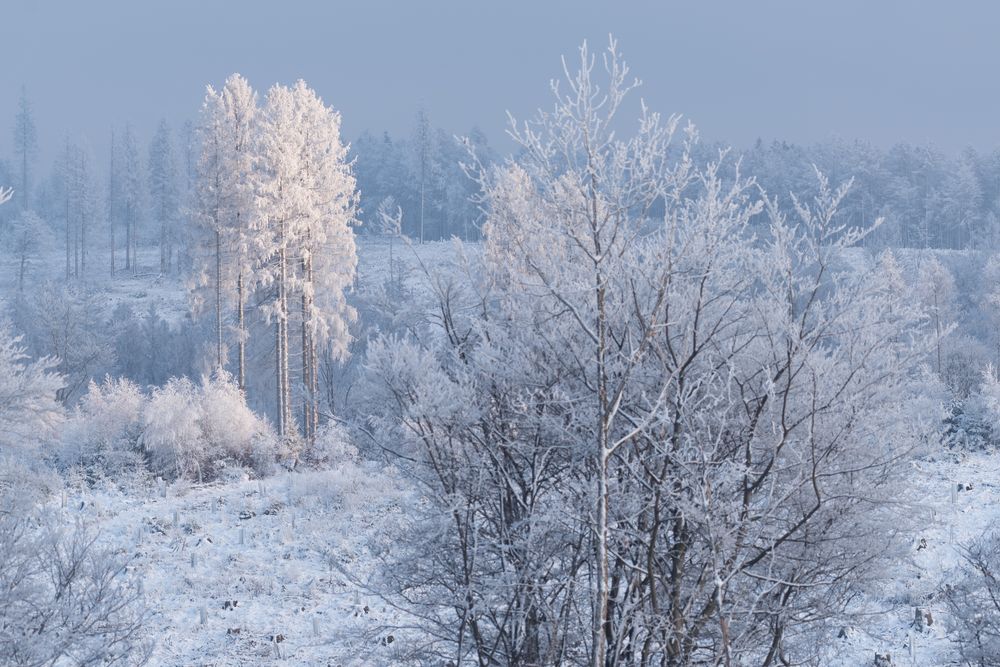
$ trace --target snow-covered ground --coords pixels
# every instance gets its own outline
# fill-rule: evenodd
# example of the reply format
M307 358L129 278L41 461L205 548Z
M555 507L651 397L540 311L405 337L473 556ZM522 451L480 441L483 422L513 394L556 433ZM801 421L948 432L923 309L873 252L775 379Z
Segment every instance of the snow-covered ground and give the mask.
M954 580L961 561L961 546L982 535L997 518L997 508L1000 503L1000 452L945 453L913 462L909 485L918 501L909 507L920 528L906 554L865 603L873 612L867 623L846 629L847 637L831 647L829 667L859 667L873 664L874 654L891 654L894 665L929 667L963 664L955 661L952 642L948 636L948 612L941 592L944 586ZM914 614L919 607L924 616L924 628L915 627Z
M99 532L99 541L130 560L130 571L140 582L151 615L149 625L156 647L151 665L391 665L405 645L405 634L389 628L402 625L400 617L351 581L367 579L374 555L393 546L392 523L400 519L404 510L398 482L390 468L351 464L329 471L286 474L259 481L248 480L202 486L173 485L145 487L128 495L112 490L79 490L53 499L66 522L84 521Z
M152 613L150 625L156 646L152 665L394 665L417 637L405 628L407 619L368 591L362 582L372 575L378 555L393 548L395 526L406 519L407 504L413 497L393 470L382 465L348 463L335 470L284 474L261 481L246 480L201 486L181 484L146 487L127 495L115 490L81 489L51 500L67 522L84 521L100 531L100 540L128 558ZM952 647L946 633L948 616L939 592L961 560L957 546L981 534L993 519L1000 495L1000 456L991 453L954 454L912 463L911 485L923 496L915 511L924 525L904 559L865 604L876 610L866 624L847 628L847 636L829 647L829 667L859 667L871 665L875 653L893 655L893 665L942 666L952 664ZM931 615L931 623L918 632L912 625L916 607Z

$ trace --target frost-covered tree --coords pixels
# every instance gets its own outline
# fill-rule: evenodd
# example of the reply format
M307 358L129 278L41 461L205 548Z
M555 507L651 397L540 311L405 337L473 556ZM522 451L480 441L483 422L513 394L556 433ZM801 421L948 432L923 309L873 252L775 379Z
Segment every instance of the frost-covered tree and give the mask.
M20 179L19 186L21 193L21 209L29 209L30 178L32 165L38 150L37 130L31 105L28 99L26 88L22 85L21 94L18 101L18 108L13 129L14 151L18 159L20 170Z
M113 362L114 354L111 341L100 319L94 316L104 304L98 293L82 288L49 282L45 282L25 292L25 296L16 303L15 323L24 334L24 340L30 352L37 357L54 358L55 368L65 379L58 393L59 400L68 405L75 403L92 378L102 376Z
M159 227L160 273L168 273L172 268L178 209L178 197L177 170L171 133L165 120L161 120L153 137L149 150L148 169L149 190L153 217Z
M850 613L851 583L877 576L879 560L894 548L883 528L894 516L901 460L918 445L921 422L909 413L916 366L926 351L915 338L922 313L908 302L888 261L848 271L840 261L866 233L843 225L836 212L847 191L819 178L810 198L793 199L794 223L734 168L723 176L723 153L704 166L695 163L693 128L679 147L671 143L678 124L641 106L637 130L626 136L617 117L633 84L613 42L603 61L606 77L598 86L595 60L584 46L580 67L554 88L556 105L527 124L511 127L519 156L482 176L486 217L482 266L429 278L437 302L417 337L387 338L370 347L367 397L380 441L402 455L429 498L428 516L413 530L422 538L389 562L384 581L439 641L430 651L457 664L691 665L790 664L816 659L817 638ZM762 212L768 222L763 234L755 234Z
M390 283L393 282L394 250L394 240L401 235L403 214L402 207L397 204L395 198L390 195L381 201L377 208L375 219L375 232L389 240L389 265Z
M121 166L120 201L122 218L125 226L125 269L136 275L138 271L138 259L137 255L144 197L142 172L137 141L130 125L126 124L121 144L120 162Z
M116 227L118 223L117 214L117 204L119 193L119 177L116 168L116 146L114 129L112 127L110 138L110 153L108 187L106 205L107 203L107 215L109 250L109 258L110 276L114 278L116 271L116 253L117 247L116 236Z
M350 337L348 326L355 312L347 302L346 291L354 281L357 259L352 227L356 204L355 181L346 158L347 148L340 142L340 117L301 80L292 87L274 86L268 93L261 115L258 137L258 170L255 178L258 195L257 232L253 235L262 261L255 275L261 287L273 293L265 311L276 327L276 369L278 429L283 436L296 432L292 416L289 354L293 299L297 299L301 340L303 412L301 425L306 439L312 442L318 425L318 346L325 346L337 357L346 356Z
M55 371L56 361L49 356L33 360L28 356L20 338L13 334L9 324L0 322L0 457L16 452L23 452L43 443L53 436L63 414L57 395L64 387L64 379Z
M917 298L928 314L934 332L935 344L935 369L939 375L943 373L943 342L953 323L956 291L954 279L950 271L933 255L921 261L914 291Z
M216 350L218 368L224 367L224 312L226 305L231 303L235 311L238 358L237 380L240 387L245 388L246 345L247 333L245 310L253 261L252 217L254 213L254 158L257 104L256 94L243 77L233 73L220 91L208 88L202 110L201 123L198 130L202 147L195 184L196 229L193 249L195 303L205 300L200 292L211 286L216 324Z
M141 591L130 571L130 559L98 542L98 536L86 524L67 525L58 512L45 508L45 492L36 473L5 460L0 468L0 619L0 664L21 667L39 667L59 665L96 665L137 666L147 663L152 647L147 625L148 618Z
M96 189L89 151L83 147L67 140L65 150L60 167L62 183L63 205L62 218L64 225L65 257L65 269L66 279L79 278L86 270L90 240L88 235L96 218L97 204Z
M434 146L431 126L426 110L421 106L417 112L412 141L412 152L413 170L417 179L418 195L418 224L417 237L422 244L425 239L425 218L427 210L427 199L432 173L434 156L432 151Z
M38 259L44 249L51 247L53 238L52 232L43 220L34 211L23 211L19 217L12 222L10 226L4 233L4 244L7 250L16 261L18 293L22 293L24 289L24 280L32 262Z

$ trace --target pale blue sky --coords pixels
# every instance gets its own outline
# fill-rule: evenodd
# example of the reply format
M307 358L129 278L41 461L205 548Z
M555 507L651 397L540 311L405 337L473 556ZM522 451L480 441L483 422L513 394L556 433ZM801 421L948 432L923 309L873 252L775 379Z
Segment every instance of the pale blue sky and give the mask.
M351 139L363 128L408 133L417 104L423 101L434 123L460 133L478 124L495 143L500 141L507 108L521 116L548 102L548 80L559 73L559 55L572 54L583 38L602 47L612 31L636 74L646 82L641 92L653 108L691 117L705 136L746 146L758 136L807 142L835 135L870 139L880 144L931 141L950 151L969 143L985 149L1000 145L1000 38L1000 2L840 0L827 2L780 0L678 2L642 0L608 2L549 0L496 2L462 1L267 2L157 1L95 1L3 0L0 20L0 155L10 154L12 117L20 84L26 84L36 112L44 157L69 133L103 150L110 123L131 120L146 140L160 116L176 123L195 114L207 82L219 83L233 70L245 74L258 89L303 77L344 115L345 134Z

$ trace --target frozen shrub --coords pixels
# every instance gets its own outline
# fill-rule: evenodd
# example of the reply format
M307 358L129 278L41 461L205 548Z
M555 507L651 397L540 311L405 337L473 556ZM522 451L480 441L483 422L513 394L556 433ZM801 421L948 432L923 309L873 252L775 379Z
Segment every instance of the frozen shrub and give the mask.
M142 430L142 412L146 398L138 387L131 380L106 378L101 384L91 382L87 391L63 428L60 450L57 457L62 467L79 466L89 477L106 476L117 478L123 475L138 472L142 464L138 443Z
M173 379L165 386L154 391L144 411L142 440L153 470L160 474L203 481L217 477L224 468L250 467L258 474L268 473L277 453L276 440L268 423L249 408L242 393L227 375L203 379L199 386L186 379Z
M996 446L998 433L992 426L1000 420L1000 382L992 365L987 365L980 375L981 382L978 390L970 394L967 398L952 405L945 420L945 432L946 442L950 445L972 450L980 450Z
M183 476L203 479L203 473L200 469L200 461L211 458L212 452L206 452L199 423L201 407L195 386L186 378L173 378L163 387L154 389L143 415L143 434L142 441L154 472L168 476Z
M58 518L39 509L36 501L39 488L34 481L22 481L0 491L0 620L0 665L138 665L147 662L150 647L144 638L145 613L138 590L127 574L127 560L99 546L94 537L85 527L65 528L59 525Z
M319 431L313 444L305 449L302 454L302 462L311 467L335 467L344 462L356 460L358 453L346 428L335 422L327 422Z
M973 393L984 379L984 369L990 356L989 352L983 344L971 336L952 334L943 355L941 376L951 392L956 396L963 399Z
M954 402L948 409L948 413L944 421L944 429L945 441L948 446L968 450L982 450L995 446L994 433L992 426L993 417L982 395L977 393L970 396L963 401Z
M960 549L963 560L958 577L944 588L944 597L950 613L949 626L950 633L955 642L961 664L982 667L996 664L996 656L1000 655L1000 532L994 529Z
M247 406L245 397L230 377L218 375L202 381L200 402L201 410L200 420L203 442L213 458L206 463L216 466L220 463L252 468L256 474L267 474L273 466L276 456L276 437L268 422L256 414Z

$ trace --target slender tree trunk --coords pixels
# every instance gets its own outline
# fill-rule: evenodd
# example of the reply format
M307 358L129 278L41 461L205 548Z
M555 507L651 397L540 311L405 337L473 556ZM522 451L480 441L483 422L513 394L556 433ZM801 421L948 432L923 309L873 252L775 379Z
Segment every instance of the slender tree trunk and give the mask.
M216 328L217 368L220 372L223 368L223 340L222 317L222 249L221 230L216 227L215 236L216 291L215 300Z
M87 227L89 222L86 216L86 212L81 215L80 234L80 266L81 274L86 274L87 246Z
M311 314L312 306L313 274L311 258L303 258L301 264L302 275L306 286L301 297L302 325L301 335L304 400L303 411L304 425L304 435L307 443L314 444L318 423L318 404L317 400L318 390L315 332Z
M289 349L290 345L289 338L287 271L286 257L282 257L282 275L281 286L283 310L282 321L282 382L283 402L285 413L284 419L286 424L286 430L289 435L293 434L296 429L292 414L291 395Z
M115 217L114 213L115 199L115 145L114 132L112 128L111 137L111 157L109 181L109 219L110 245L110 276L115 277L116 266Z
M319 395L318 374L317 343L315 333L315 328L311 328L309 334L309 349L310 385L309 392L311 403L311 411L312 423L310 427L311 438L310 442L314 445L318 426L319 417L318 400ZM308 270L307 277L310 285L314 285L314 278L312 260L311 254L308 263Z
M279 222L279 246L278 259L279 263L278 292L278 309L279 337L278 344L279 382L281 422L284 426L282 435L291 436L294 430L291 408L289 370L288 306L287 273L287 252L285 246L285 220Z
M162 209L161 208L160 213L160 273L165 274L169 269L166 252L167 252L166 241L167 231Z
M19 293L23 293L24 278L26 265L26 256L24 252L22 252L20 259L19 275L18 284L18 289Z
M309 377L310 367L308 333L308 314L307 297L304 289L301 299L301 333L302 367L303 405L303 434L306 442L311 444L310 428L312 423L311 412L311 383ZM305 259L302 263L303 274L305 274Z
M133 267L132 246L132 223L131 219L132 215L132 204L128 203L126 206L126 250L125 267L126 271L134 271Z
M590 185L591 225L594 243L596 321L597 335L596 360L598 399L598 423L597 462L598 466L597 535L598 584L596 610L593 632L593 667L605 667L610 628L609 609L610 572L609 563L609 511L610 497L609 478L610 412L606 362L606 290L601 263L603 259L603 249L601 239L596 178L592 171Z
M67 283L71 278L72 273L71 262L71 222L70 207L71 189L72 185L70 177L70 147L67 139L65 157L66 163L65 168L66 170L64 179L65 199L65 271Z
M241 391L245 391L245 354L246 338L244 297L244 281L242 269L240 270L237 279L237 310L238 332L239 337L238 344L238 385Z
M283 391L282 368L281 359L281 326L280 319L275 320L275 339L276 401L277 411L276 409L278 433L281 437L285 437L284 407L283 400L284 396Z

